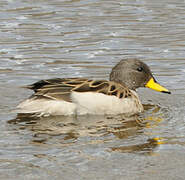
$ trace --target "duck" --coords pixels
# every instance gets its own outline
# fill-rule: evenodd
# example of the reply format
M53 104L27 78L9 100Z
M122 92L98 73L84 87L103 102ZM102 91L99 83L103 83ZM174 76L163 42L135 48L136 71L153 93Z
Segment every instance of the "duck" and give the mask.
M136 91L137 88L144 87L150 88L157 91L170 94L171 92L167 89L159 84L154 77L150 69L147 64L136 58L130 58L126 59L123 59L120 61L113 67L108 80L96 80L85 78L57 78L41 80L29 85L23 87L33 90L34 94L27 99L20 103L17 107L18 113L29 114L34 114L37 116L49 116L62 115L66 116L73 115L84 115L88 114L97 115L110 115L127 114L132 115L140 113L145 111Z

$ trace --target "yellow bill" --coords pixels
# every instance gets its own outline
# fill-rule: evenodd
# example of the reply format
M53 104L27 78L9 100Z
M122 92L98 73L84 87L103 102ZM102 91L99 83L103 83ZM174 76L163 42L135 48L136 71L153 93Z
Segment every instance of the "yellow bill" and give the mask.
M153 89L153 90L165 93L171 94L171 92L167 89L163 87L159 84L156 82L155 82L154 78L151 78L147 83L145 86L146 87Z

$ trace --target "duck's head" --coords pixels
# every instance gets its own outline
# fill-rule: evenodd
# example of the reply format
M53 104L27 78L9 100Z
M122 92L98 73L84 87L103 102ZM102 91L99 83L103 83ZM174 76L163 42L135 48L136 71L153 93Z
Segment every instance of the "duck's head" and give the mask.
M141 61L137 59L124 59L126 60L121 60L115 67L114 66L110 75L110 80L113 81L117 82L126 86L130 89L135 90L136 88L143 87L147 87L152 89L158 91L165 93L169 93L170 95L170 91L158 84L151 72L149 67L144 63Z

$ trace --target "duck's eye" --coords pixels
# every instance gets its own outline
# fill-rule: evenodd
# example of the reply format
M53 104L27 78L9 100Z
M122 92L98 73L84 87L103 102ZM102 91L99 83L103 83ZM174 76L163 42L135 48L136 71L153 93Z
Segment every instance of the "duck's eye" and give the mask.
M139 67L138 66L137 71L142 72L143 71L143 67Z

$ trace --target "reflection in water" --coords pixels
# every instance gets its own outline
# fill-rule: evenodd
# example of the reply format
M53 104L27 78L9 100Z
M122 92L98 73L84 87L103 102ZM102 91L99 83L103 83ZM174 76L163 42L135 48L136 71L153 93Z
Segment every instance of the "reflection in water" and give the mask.
M134 145L127 146L115 147L111 148L112 151L116 151L124 153L135 152L140 152L146 154L144 153L151 154L152 154L154 148L156 148L159 144L163 144L163 142L159 140L162 140L162 138L150 138L152 139L148 139L146 143Z
M76 116L78 117L70 116L62 116L42 117L38 118L33 116L29 116L25 114L18 114L18 116L14 119L9 121L9 123L13 123L19 125L20 129L27 128L28 128L37 134L44 134L56 136L67 134L74 134L72 135L73 137L75 133L77 137L88 136L104 136L111 133L115 134L127 129L134 128L137 130L137 128L142 127L141 119L138 115L127 117L121 115L113 117L111 116L100 116L94 115Z
M142 118L146 121L146 126L147 128L151 128L157 126L158 126L159 123L163 121L164 112L162 111L161 110L160 106L156 105L153 105L148 104L144 105L145 112L146 111L147 111L146 115Z
M124 139L125 141L131 137L140 135L144 133L144 129L153 127L157 125L162 119L162 115L160 109L160 107L152 105L144 105L145 113L142 115L136 115L128 117L124 116L125 115L109 116L86 115L84 116L64 116L46 117L42 117L38 118L33 115L21 114L17 115L16 119L10 120L9 123L16 124L18 128L23 129L27 128L33 132L33 137L32 142L37 143L46 143L53 136L60 136L60 144L69 144L74 143L79 139L77 138L86 137L88 140L87 144L90 142L92 137L101 138L101 142L96 139L96 142L102 143L109 142L116 138L120 139ZM148 151L153 149L159 144L157 138L149 139L147 143L139 144L134 144L133 146L115 147L112 148L113 151L129 152L142 151Z

